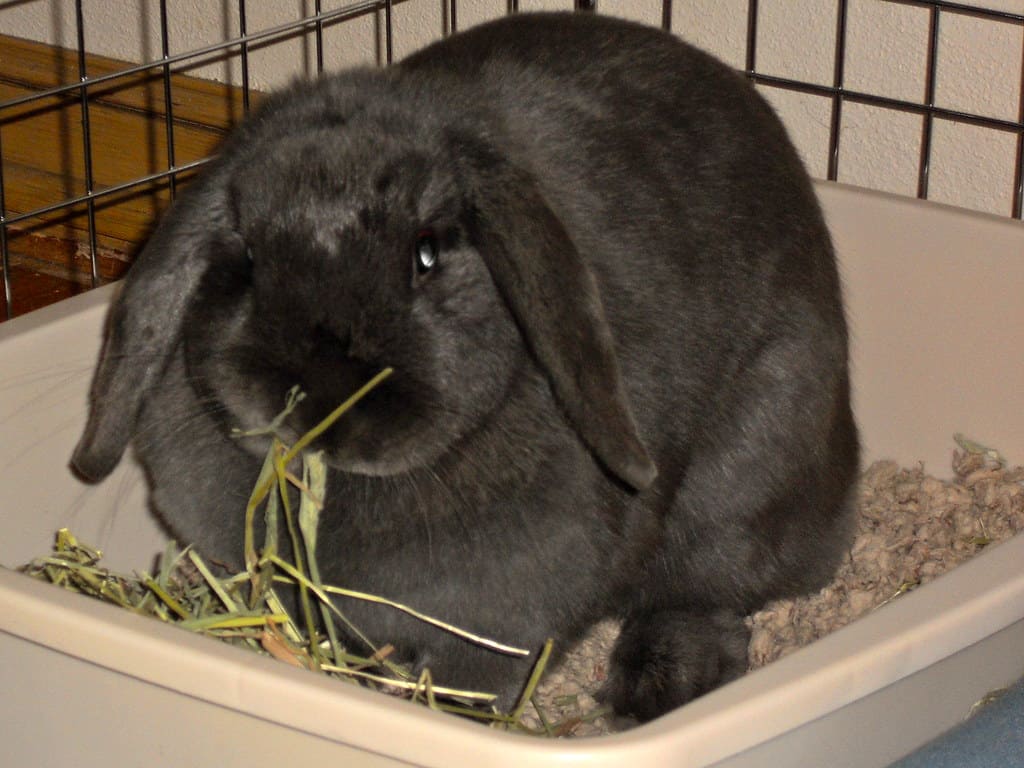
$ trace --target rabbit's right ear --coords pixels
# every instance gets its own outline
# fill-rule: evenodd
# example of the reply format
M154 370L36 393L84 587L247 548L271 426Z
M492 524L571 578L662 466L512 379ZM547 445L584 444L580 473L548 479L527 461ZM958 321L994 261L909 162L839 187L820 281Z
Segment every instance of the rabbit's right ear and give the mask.
M119 461L133 433L146 391L160 378L180 339L185 309L204 272L211 252L230 235L228 205L220 170L210 169L179 196L134 262L108 315L104 346L92 385L90 415L72 458L72 465L84 478L95 481L107 476Z
M607 323L596 278L529 173L513 165L499 153L473 139L456 138L456 157L470 165L465 181L474 211L473 237L492 276L508 304L531 350L547 373L555 395L579 435L605 467L637 491L651 486L658 471L641 439L621 375L612 334Z

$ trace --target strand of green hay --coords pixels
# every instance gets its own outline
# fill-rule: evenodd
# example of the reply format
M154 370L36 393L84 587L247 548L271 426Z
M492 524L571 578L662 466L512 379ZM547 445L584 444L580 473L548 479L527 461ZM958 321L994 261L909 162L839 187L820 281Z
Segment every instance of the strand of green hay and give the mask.
M414 703L419 703L421 694L422 694L424 703L431 709L437 710L438 704L435 696L432 677L429 668L424 668L420 674L410 700Z
M233 600L217 578L211 572L203 559L193 550L189 548L188 555L190 560L203 577L205 582L221 602L226 610L230 612L237 612L238 608L237 603Z
M267 497L264 512L265 531L264 536L263 553L278 551L278 534L280 503L279 494L271 493ZM259 570L259 575L253 586L255 593L253 597L255 602L265 601L272 587L274 571L272 566L268 565ZM276 470L276 466L273 462L273 457L283 453L284 447L277 438L274 438L267 459Z
M210 589L211 583L203 576L207 589L203 589L203 584L191 584L184 575L183 564L186 560L192 561L190 546L180 551L174 541L169 541L164 554L159 563L159 573L155 580L168 595L179 591L178 602L181 608L189 612L191 616L202 616L209 612L211 605ZM175 585L175 573L180 581Z
M305 581L312 592L350 627L354 629L348 619L344 617L329 598L329 593L391 607L424 622L449 632L483 647L510 655L527 656L531 653L528 650L506 645L470 632L420 612L408 606L386 598L371 594L329 585L319 588L314 585L290 564L276 556L268 558L278 567L296 581ZM368 640L360 634L360 639L376 652L376 647Z
M256 550L254 536L254 528L255 512L259 506L268 495L275 479L274 443L268 453L261 468L257 481L247 502L244 523L244 556L246 571L252 580L253 588L250 603L250 608L255 607L260 591L260 586L256 577L256 565L259 558Z
M174 613L182 620L188 620L194 617L151 576L145 574L142 579L142 583L147 587Z
M414 692L423 686L422 679L412 680L399 680L356 669L328 664L323 664L322 671L369 680L383 685ZM495 694L462 690L440 686L431 686L433 695L439 695L478 701L482 703L489 703L497 698ZM444 706L459 710L457 706L449 705L438 705L438 709Z
M191 631L200 632L228 629L239 629L257 627L265 627L268 623L283 624L293 621L287 613L277 613L275 614L219 614L211 616L191 618L178 623L183 628Z
M276 594L273 589L268 589L264 595L265 605L271 612L280 614L289 615L287 611ZM304 641L293 620L291 620L281 625L281 626L288 640L297 645L301 645Z
M273 589L275 570L272 564L268 563L258 570L259 575L252 587L253 593L252 597L254 605L261 605L273 613L289 616ZM279 495L271 492L266 500L264 515L265 530L263 552L276 553L278 548L278 534L280 503ZM304 640L290 615L288 620L279 626L288 640L297 646L301 646ZM284 445L275 437L268 452L267 461L269 466L276 467L272 458L284 452ZM276 421L281 421L304 396L294 387L289 393L287 410ZM251 522L247 521L247 531L252 537Z
M465 630L420 612L408 606L386 598L363 592L328 585L323 587L323 592L383 605L393 608L424 622L447 631L473 643L492 650L509 655L522 656L528 656L530 651L520 648L503 644Z
M373 389L393 373L393 368L386 367L371 379L332 412L316 426L300 438L288 451L284 463L287 464L304 450L308 445L325 431Z
M326 483L327 473L322 452L303 453L303 482L307 490L301 494L298 518L299 527L306 550L309 576L313 584L319 589L323 588L316 555L318 527L322 501L326 496ZM343 655L344 651L338 637L334 622L327 607L321 602L319 606L322 622L326 630L332 654L337 663Z
M277 552L278 496L270 492L277 480L277 456L284 451L284 446L276 436L277 429L305 396L296 385L287 392L285 408L274 419L268 427L249 431L233 430L233 436L240 437L271 434L275 435L265 458L256 482L247 502L244 524L244 556L246 569L251 581L250 608L255 608L262 600L272 580L272 571L267 567L257 570L256 565L259 558L255 545L255 512L266 499L264 552Z
M286 473L286 464L283 455L276 458L275 464L279 495L281 499L281 507L289 536L291 540L296 573L304 574L306 569L300 540L288 492L288 479ZM299 588L300 610L306 629L311 656L317 668L324 662L316 641L317 633L309 596L309 579L296 580Z
M510 715L511 723L518 723L521 719L526 706L533 696L545 670L553 648L553 639L549 638L545 643L531 673L530 677L517 705Z
M168 541L165 547L164 555L159 559L159 572L155 578L158 584L164 589L168 589L172 571L177 567L179 557L181 556L174 541Z
M80 562L86 560L91 564L97 563L102 557L102 552L97 549L81 543L67 528L62 528L57 531L55 550L57 553L70 555Z
M340 657L333 660L334 666L343 666L357 671L382 667L383 651L381 656L374 656L366 657L346 651L343 648ZM411 674L407 677L411 680Z
M465 717L480 720L488 721L492 727L496 726L507 727L511 725L508 721L508 716L502 713L493 710L489 711L477 709L471 707L454 704L447 704L443 702L438 702L436 709L441 712L455 714ZM518 726L524 730L529 730L522 726Z
M540 721L545 736L554 737L555 731L544 709L539 703L536 696L531 697L531 701Z
M147 590L140 601L131 609L140 614L140 615L151 616L157 605L157 599L153 593Z
M306 395L299 386L295 384L286 394L286 403L284 408L267 426L250 430L232 429L231 433L232 437L239 438L257 436L276 436L285 420L294 410L301 401L305 399Z
M275 555L265 558L293 579L295 583L305 583L306 587L335 615L347 626L349 630L375 654L379 654L379 648L335 606L327 594L327 588L322 590L311 583L307 577L286 561ZM383 658L380 663L402 678L407 679L412 676L405 670Z

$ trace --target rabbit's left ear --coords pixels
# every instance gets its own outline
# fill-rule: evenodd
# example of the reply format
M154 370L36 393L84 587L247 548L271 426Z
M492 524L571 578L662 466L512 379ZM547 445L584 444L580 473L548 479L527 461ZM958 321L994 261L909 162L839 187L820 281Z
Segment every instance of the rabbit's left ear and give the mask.
M492 151L472 142L459 141L457 151L461 161L473 165L467 170L473 214L471 228L475 244L525 337L528 346L547 373L555 395L578 434L605 467L637 491L650 487L658 472L642 442L625 392L611 332L606 320L595 276L529 175Z
M223 233L230 231L222 171L210 169L190 186L173 205L134 262L108 315L105 342L91 388L91 405L88 421L74 452L71 463L85 479L96 481L108 475L119 461L134 431L145 395L158 382L180 340L185 310Z

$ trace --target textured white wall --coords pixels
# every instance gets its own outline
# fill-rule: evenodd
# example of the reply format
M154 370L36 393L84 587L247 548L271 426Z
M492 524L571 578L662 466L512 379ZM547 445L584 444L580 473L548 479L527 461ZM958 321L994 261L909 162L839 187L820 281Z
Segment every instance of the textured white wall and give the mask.
M1024 27L943 13L935 97L937 105L1017 121L1021 115ZM849 0L845 86L851 89L914 101L924 98L929 10L877 0ZM935 122L929 195L932 199L1004 215L1011 213L1016 135L942 120ZM839 174L840 181L912 195L916 193L922 119L914 115L848 103L844 107ZM757 68L765 73L831 85L838 4L833 0L761 0L757 45ZM160 56L157 0L85 0L86 50L137 62ZM673 27L682 36L738 67L745 63L748 0L674 0ZM823 97L764 88L765 94L781 114L813 175L826 176L831 103ZM171 53L192 49L238 35L237 3L233 0L169 0ZM73 3L68 0L0 0L0 32L73 47L76 37ZM329 69L383 61L383 14L372 14L326 29L324 56ZM252 86L262 89L277 87L291 78L313 70L315 59L312 35L255 47L251 54ZM446 22L443 0L410 0L394 8L395 56L399 58L440 34ZM313 11L313 0L248 0L248 31L265 29ZM654 24L660 23L661 0L599 0L600 11ZM459 0L457 24L461 29L505 12L507 0ZM238 61L194 60L188 69L199 76L238 82ZM960 0L966 4L1024 14L1024 0ZM572 0L521 0L521 10L570 9ZM353 0L323 0L324 10L353 5Z

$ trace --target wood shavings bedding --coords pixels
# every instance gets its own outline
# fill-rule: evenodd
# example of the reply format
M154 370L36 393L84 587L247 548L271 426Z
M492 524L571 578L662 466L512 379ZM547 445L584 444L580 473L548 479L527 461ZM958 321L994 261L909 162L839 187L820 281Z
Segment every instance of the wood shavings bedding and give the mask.
M857 532L851 551L839 567L835 580L817 593L803 597L772 602L747 620L752 633L749 649L750 669L755 669L792 652L938 576L983 550L1024 530L1024 467L1007 468L995 453L967 443L966 449L953 452L953 478L947 481L928 475L922 467L902 468L893 461L877 461L865 471L859 489ZM619 628L614 622L604 622L593 629L556 669L550 671L538 695L546 721L559 724L559 735L589 736L611 732L616 725L595 700L605 677L608 657Z

